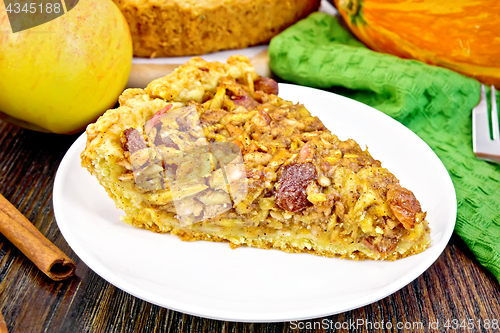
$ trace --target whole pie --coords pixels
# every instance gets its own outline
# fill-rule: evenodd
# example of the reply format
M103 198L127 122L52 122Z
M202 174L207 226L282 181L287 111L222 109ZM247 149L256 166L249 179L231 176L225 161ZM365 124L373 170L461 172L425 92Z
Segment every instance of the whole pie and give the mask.
M155 57L197 55L229 49L238 49L267 42L284 29L318 9L321 0L166 0L113 0L124 15L129 25L133 41L134 55L140 57Z
M118 207L124 211L123 221L134 226L161 233L171 233L187 241L203 240L229 243L233 248L244 245L253 247L355 259L398 259L424 251L430 244L429 227L419 202L411 191L401 186L397 178L352 139L341 141L302 105L278 98L278 85L274 80L257 75L246 57L232 56L225 64L194 58L167 76L153 81L144 89L127 89L120 98L120 107L107 112L87 128L87 145L81 155L82 163L99 181Z

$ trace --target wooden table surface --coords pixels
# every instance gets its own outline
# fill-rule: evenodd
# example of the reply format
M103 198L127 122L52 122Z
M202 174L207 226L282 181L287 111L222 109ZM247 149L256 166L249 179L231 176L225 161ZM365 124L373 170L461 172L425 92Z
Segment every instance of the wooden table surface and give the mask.
M41 273L29 260L6 239L0 235L0 307L10 332L250 332L375 332L379 331L396 332L480 332L499 331L500 309L500 287L498 281L477 262L462 240L455 234L442 255L426 272L410 284L399 291L377 302L355 310L322 318L300 322L260 323L244 323L224 322L187 315L154 305L132 296L114 287L92 271L76 256L61 234L55 220L52 205L52 188L57 168L66 151L78 136L68 136L39 133L23 129L0 121L0 192L18 208L44 235L72 258L77 265L76 276L64 282L54 282Z

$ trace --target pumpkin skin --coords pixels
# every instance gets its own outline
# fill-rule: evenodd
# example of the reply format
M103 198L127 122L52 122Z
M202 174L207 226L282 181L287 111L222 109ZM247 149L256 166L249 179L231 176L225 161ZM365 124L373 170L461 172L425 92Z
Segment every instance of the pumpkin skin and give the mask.
M375 51L392 54L404 58L415 59L430 64L441 66L475 78L483 83L500 88L500 0L457 0L453 1L433 0L334 0L337 8L352 32L369 47Z

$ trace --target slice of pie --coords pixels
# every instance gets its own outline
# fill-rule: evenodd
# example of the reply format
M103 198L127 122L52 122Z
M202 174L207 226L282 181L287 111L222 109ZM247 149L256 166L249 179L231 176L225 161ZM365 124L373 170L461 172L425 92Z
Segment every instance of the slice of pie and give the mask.
M244 56L233 56L224 64L194 58L166 77L155 80L145 89L128 89L121 95L119 108L108 111L87 129L87 145L81 156L83 165L96 177L119 208L126 212L123 221L134 226L162 233L169 232L187 241L204 240L230 243L232 248L244 245L266 249L273 248L285 251L355 259L379 259L394 260L421 252L430 244L429 227L419 203L411 191L401 186L398 179L353 140L341 141L302 105L278 98L278 84L271 79L258 76Z

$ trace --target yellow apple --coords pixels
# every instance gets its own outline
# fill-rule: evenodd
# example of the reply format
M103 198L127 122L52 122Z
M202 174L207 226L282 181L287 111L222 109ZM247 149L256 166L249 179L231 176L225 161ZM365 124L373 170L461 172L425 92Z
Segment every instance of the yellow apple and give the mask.
M118 97L125 87L130 73L132 57L132 43L129 28L122 14L111 0L80 0L76 6L65 14L51 21L23 31L13 33L2 0L0 0L0 118L10 121L25 127L41 131L57 133L70 133L79 131L116 103Z

